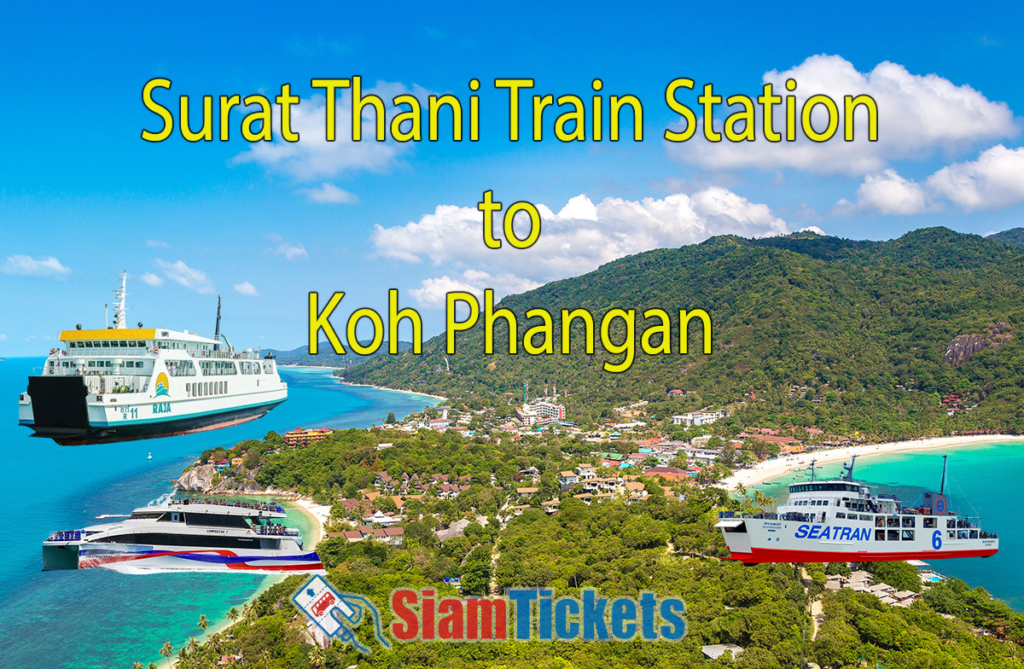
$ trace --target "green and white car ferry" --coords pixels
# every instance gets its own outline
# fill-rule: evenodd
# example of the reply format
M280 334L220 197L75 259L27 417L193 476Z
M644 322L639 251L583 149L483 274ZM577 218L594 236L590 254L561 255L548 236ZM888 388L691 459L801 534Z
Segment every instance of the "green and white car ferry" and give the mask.
M127 326L125 305L127 273L123 274L116 295L113 325L105 329L83 329L79 327L59 333L63 348L51 349L40 374L29 377L27 390L19 397L19 423L34 430L34 436L50 438L65 446L153 438L217 429L258 419L287 399L287 384L281 380L273 355L261 356L259 350L236 351L220 332L220 309L218 300L217 328L213 339L194 332Z

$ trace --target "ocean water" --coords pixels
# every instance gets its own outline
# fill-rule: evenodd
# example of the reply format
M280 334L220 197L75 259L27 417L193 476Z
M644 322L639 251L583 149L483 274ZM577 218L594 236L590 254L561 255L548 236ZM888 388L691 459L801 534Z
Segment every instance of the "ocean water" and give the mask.
M928 561L931 568L944 575L961 579L974 587L984 587L990 594L1007 602L1016 610L1024 611L1024 539L1019 532L1022 494L1021 483L1024 479L1024 444L995 442L952 448L858 457L853 478L877 486L877 492L896 494L904 503L919 504L926 490L938 491L942 476L943 455L948 455L947 493L952 510L981 518L982 528L1000 536L1000 551L993 557L937 560ZM788 494L787 486L795 480L791 473L757 489L777 499L784 500ZM841 473L841 462L818 467L819 476L835 476ZM802 470L803 478L795 479L801 482L809 480L808 472Z
M130 667L134 661L165 663L157 652L169 640L176 650L199 632L196 625L201 614L217 623L232 606L240 607L270 577L247 574L159 574L135 576L100 570L42 572L41 543L50 531L77 528L102 522L94 518L103 513L127 513L172 491L171 481L205 449L296 427L364 427L381 422L390 410L400 417L437 403L430 397L339 384L326 369L282 368L282 375L289 385L289 400L260 420L217 431L152 440L77 447L60 447L50 440L29 437L31 430L17 425L17 394L25 391L29 374L38 373L43 359L20 359L0 363L0 463L3 467L4 553L0 568L0 666L5 669L70 667L97 668ZM290 523L307 532L311 525L299 511L289 511Z

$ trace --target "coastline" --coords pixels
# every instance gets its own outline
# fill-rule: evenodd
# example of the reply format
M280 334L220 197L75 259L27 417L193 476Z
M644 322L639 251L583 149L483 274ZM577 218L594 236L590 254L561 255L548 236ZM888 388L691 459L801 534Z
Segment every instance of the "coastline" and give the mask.
M1010 441L1024 443L1024 435L1003 435L995 434L929 438L886 443L861 445L787 456L761 462L750 468L738 470L717 484L730 492L736 490L741 485L745 488L749 488L808 466L812 459L819 465L848 460L853 455L867 457L912 451L918 451L958 447L996 441Z
M363 384L351 382L339 379L339 384L355 387L364 387L393 392L398 392L432 398L441 401L445 401L447 397L411 390L407 390L369 384Z
M290 500L281 500L286 507L295 509L311 520L315 536L311 538L310 549L314 549L326 536L325 525L330 512L330 507L316 504L309 498L297 498ZM280 573L267 575L256 590L247 598L246 603L252 605L259 596L274 585L288 578L289 574ZM235 624L228 617L214 621L200 640L204 643L217 634L222 633L230 628ZM177 659L175 659L171 666L177 666Z

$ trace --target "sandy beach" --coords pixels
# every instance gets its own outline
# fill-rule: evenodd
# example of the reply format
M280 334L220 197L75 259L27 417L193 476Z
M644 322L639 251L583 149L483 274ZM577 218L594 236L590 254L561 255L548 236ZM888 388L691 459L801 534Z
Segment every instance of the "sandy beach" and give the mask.
M995 441L1024 443L1024 436L1006 435L972 435L923 439L877 444L861 445L788 456L761 462L750 468L738 470L731 476L721 481L718 485L731 491L736 489L741 485L746 488L769 481L798 469L808 467L812 459L819 465L849 460L854 453L860 457L868 457L910 451L941 449Z
M372 384L362 384L350 382L339 379L339 384L356 387L366 387L381 390L398 392L432 398L441 401L446 401L446 397L408 389L402 389L380 386Z
M325 505L317 505L311 499L305 498L298 498L294 502L299 508L304 513L315 521L314 526L316 532L316 536L306 548L312 549L316 547L322 539L326 536L325 527L330 515L330 507Z

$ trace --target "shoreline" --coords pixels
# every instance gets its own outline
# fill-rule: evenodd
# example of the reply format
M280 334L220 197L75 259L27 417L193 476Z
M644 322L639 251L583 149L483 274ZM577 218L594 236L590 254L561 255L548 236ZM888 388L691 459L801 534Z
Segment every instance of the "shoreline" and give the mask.
M1007 441L1024 443L1024 436L995 434L929 438L876 444L861 445L787 456L761 462L750 468L738 470L715 485L734 492L741 485L745 488L749 488L808 466L813 459L819 465L848 460L854 453L860 457L868 457L912 451L932 450L942 448L954 448L990 442Z
M316 504L309 498L300 497L282 501L286 507L294 509L312 520L313 529L315 536L311 542L310 549L314 549L326 536L325 524L330 512L330 507ZM280 573L276 574L268 574L253 593L246 600L246 604L253 605L256 599L272 586L288 578L291 574ZM236 624L226 617L215 620L200 639L202 643L208 642L213 636L224 632ZM178 666L177 658L171 666ZM257 496L247 494L237 496Z
M376 385L374 384L363 384L351 382L339 379L339 384L355 387L365 387L380 390L403 393L436 399L440 401L444 401L448 399L443 396L435 395L428 393L411 390L406 390Z

